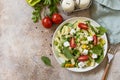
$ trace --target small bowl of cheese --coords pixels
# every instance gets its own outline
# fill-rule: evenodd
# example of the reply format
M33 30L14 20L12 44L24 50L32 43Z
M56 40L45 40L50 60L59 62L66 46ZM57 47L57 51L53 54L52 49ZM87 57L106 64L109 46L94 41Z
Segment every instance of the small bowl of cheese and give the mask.
M61 6L64 12L69 13L70 13L82 10L87 9L89 8L92 2L92 0L62 0L61 2Z

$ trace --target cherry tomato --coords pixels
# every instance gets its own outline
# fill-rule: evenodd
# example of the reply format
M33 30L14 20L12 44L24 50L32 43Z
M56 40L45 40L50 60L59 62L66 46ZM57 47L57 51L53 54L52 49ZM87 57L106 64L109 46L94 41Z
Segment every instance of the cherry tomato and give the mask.
M53 23L58 24L60 24L63 20L62 16L60 14L56 13L52 15L52 19Z
M48 17L43 18L42 21L42 25L46 28L51 28L52 26L52 22L50 18L51 17L46 16Z
M98 41L98 39L96 35L94 35L93 38L93 44L96 45L97 45Z
M76 46L75 42L75 38L72 37L70 40L70 46L71 48L75 48Z
M89 59L88 55L81 55L78 59L78 61L87 61Z
M78 26L80 28L86 30L88 30L88 26L87 25L83 23L79 23Z

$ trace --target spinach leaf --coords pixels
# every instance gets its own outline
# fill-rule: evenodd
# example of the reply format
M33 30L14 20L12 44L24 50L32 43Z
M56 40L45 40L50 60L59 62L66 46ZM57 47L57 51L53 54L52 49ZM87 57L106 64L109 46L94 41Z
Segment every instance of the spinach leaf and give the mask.
M103 60L104 56L103 53L100 57L99 55L97 59L95 59L95 62L99 63Z
M106 32L108 31L103 27L101 26L96 28L100 31L96 34L100 36L102 35Z
M106 32L108 31L103 27L102 26L98 27L93 27L90 23L90 21L86 21L86 23L88 26L89 27L93 30L91 31L93 31L98 35L96 36L101 36L102 35Z
M46 56L42 56L41 59L44 63L44 64L48 66L53 66L51 64L51 60L47 57Z
M101 55L103 52L103 48L99 45L94 46L91 50L92 52L93 53L99 55Z
M89 27L90 27L93 32L97 33L99 31L95 30L95 29L90 23L89 19L88 21L85 21L88 26Z
M65 56L66 57L69 59L71 59L75 57L72 55L70 50L66 47L63 48L63 53Z

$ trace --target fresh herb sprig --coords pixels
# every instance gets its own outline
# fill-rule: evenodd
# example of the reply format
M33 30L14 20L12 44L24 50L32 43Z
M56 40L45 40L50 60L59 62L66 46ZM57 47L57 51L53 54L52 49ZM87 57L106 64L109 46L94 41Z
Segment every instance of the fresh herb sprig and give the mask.
M54 13L58 12L57 4L61 1L59 0L26 0L29 5L34 8L33 12L32 13L32 19L34 23L39 22L37 21L41 20L41 14L44 8L45 10L47 6L48 10L49 8L50 13L49 14L47 13L44 14L48 14L46 15L50 16Z

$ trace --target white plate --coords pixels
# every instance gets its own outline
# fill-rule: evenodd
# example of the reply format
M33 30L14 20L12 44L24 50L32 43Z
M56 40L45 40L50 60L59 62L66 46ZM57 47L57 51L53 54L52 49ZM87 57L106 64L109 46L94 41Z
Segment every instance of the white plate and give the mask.
M59 25L55 32L53 36L52 43L52 50L56 59L59 63L60 65L62 63L59 59L57 55L56 54L55 48L54 47L56 46L53 45L54 39L58 30L61 29L61 28L64 24L72 22L70 23L72 23L78 20L84 21L89 20L90 20L91 24L91 25L96 26L100 26L98 23L93 20L89 18L83 17L73 17L75 18L71 18L65 21ZM81 68L65 68L71 71L78 72L85 72L93 69L97 67L100 63L98 65L96 62L95 66L91 67ZM108 41L105 33L102 37L105 39L106 43L104 46L104 57L105 59L106 52L107 54L108 45ZM101 60L101 62L102 62L102 61ZM104 60L104 59L103 59L103 60Z

